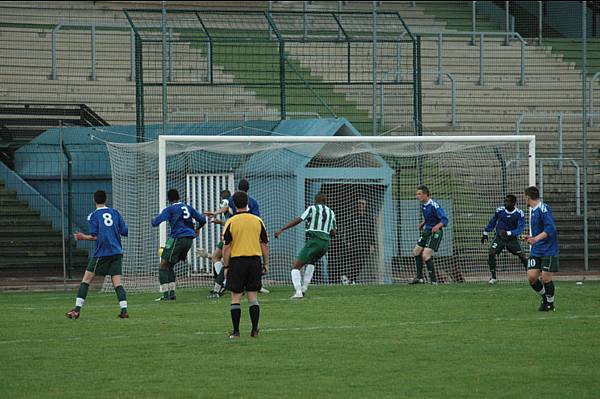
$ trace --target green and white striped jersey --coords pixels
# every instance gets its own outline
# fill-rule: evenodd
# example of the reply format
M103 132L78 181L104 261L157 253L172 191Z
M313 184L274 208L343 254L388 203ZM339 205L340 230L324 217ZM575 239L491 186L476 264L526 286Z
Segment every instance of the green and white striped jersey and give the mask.
M331 230L336 229L336 221L334 212L328 207L325 205L319 204L309 206L300 217L304 221L307 223L306 230L307 232L322 233L324 238L329 239Z

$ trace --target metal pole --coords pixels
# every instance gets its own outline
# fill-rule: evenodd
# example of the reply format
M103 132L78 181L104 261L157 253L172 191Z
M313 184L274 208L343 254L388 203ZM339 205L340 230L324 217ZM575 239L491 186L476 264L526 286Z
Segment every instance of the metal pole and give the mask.
M97 79L96 70L97 59L96 58L96 26L92 24L91 29L91 66L92 72L91 70L90 80L94 81Z
M542 20L543 16L543 3L542 1L538 1L538 45L542 45L543 24Z
M65 236L64 213L64 169L63 160L62 156L59 157L60 179L60 192L61 222L62 246L63 280L63 287L66 292L67 269L66 264L66 253ZM59 142L62 149L63 143L63 137L62 120L58 122L60 127L59 132Z
M558 116L558 125L559 145L559 167L562 173L563 146L563 113L559 111Z
M504 45L508 45L509 43L510 20L509 5L510 1L505 1L505 29L506 33Z
M303 1L303 40L306 40L307 38L308 33L307 30L307 22L306 18L307 8L307 1Z
M267 12L270 19L272 12L271 14L272 8L272 1L268 1L268 5ZM268 30L268 37L270 41L272 38L272 33L271 26L269 23Z
M132 82L135 78L135 34L133 29L134 28L130 29L130 76L129 78Z
M525 44L523 40L521 40L520 55L520 59L521 63L520 64L520 76L519 85L523 86L525 83Z
M451 126L456 126L456 92L455 81L453 77L448 73L447 75L451 82Z
M58 24L52 31L51 36L51 73L49 77L50 80L56 80L57 78L57 69L56 60L57 56L56 41L56 36L62 25Z
M437 48L438 52L437 63L437 80L436 84L441 86L442 80L441 74L442 66L442 54L443 36L442 32L438 32L438 39Z
M544 193L544 164L543 159L540 159L539 162L540 166L539 181L539 186L540 196L543 201Z
M587 2L583 0L582 5L582 106L583 114L582 123L583 145L583 182L584 190L583 207L584 235L584 267L585 271L589 271L589 262L588 221L588 174L587 127L586 90L587 68Z
M338 1L338 20L341 24L342 17L341 13L342 9L342 1ZM341 40L342 36L341 26L338 26L338 40Z
M575 160L571 159L571 163L572 163L576 171L576 213L578 216L581 215L581 208L580 204L581 200L581 191L580 174L580 170L579 166Z
M476 1L472 1L472 32L476 32ZM473 33L471 36L471 45L475 45L475 36Z
M167 40L166 17L166 3L168 3L164 0L162 2L162 15L161 19L162 35L162 127L162 134L165 134L165 126L167 122L168 115L167 90Z
M482 31L480 34L480 68L479 85L483 86L484 84L484 68L485 70L484 61L484 34Z
M396 45L396 61L395 76L394 80L396 83L400 81L401 67L401 42L397 40Z
M373 8L372 12L373 26L372 49L372 136L377 134L376 112L377 112L376 96L377 72L377 62L376 58L377 54L377 2L374 1L372 4Z
M173 34L173 29L169 27L168 34L168 75L167 73L168 82L172 82L174 80L173 65L173 48L172 44Z

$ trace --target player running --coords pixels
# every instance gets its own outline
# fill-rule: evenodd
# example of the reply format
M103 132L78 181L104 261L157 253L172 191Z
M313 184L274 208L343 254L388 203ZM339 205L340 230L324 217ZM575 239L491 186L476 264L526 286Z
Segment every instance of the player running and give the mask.
M300 217L296 217L274 233L274 237L278 238L282 232L297 225L303 221L307 222L306 231L306 241L304 246L293 263L293 268L291 272L291 276L295 292L291 299L302 299L307 290L312 278L315 268L314 263L326 254L329 247L331 237L335 237L336 231L336 220L334 212L326 205L327 197L323 194L317 194L315 198L315 204L308 207ZM303 284L300 269L306 265Z

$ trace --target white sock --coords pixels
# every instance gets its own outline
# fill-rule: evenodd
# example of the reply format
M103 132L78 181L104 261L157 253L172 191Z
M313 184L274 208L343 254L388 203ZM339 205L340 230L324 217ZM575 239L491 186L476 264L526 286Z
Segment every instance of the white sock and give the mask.
M217 292L221 290L221 285L220 285L217 283L215 283L213 289L214 292Z
M174 282L170 282L169 284L168 282L168 287L170 291L175 291L176 287L176 283Z
M119 305L121 309L127 308L128 304L127 306L127 301L125 300L123 301L119 301Z
M159 291L162 293L167 292L169 289L169 283L164 283L166 284L161 284L159 287Z
M83 307L85 300L85 299L78 297L76 299L76 306L79 307Z
M217 275L218 274L219 274L223 267L223 263L220 261L218 261L214 263L214 269Z
M300 271L301 270L293 268L291 272L291 276L293 285L296 292L302 292L302 286L301 288L302 280Z
M306 291L312 279L315 267L313 264L307 264L305 268L304 279L304 283L302 289L304 291Z

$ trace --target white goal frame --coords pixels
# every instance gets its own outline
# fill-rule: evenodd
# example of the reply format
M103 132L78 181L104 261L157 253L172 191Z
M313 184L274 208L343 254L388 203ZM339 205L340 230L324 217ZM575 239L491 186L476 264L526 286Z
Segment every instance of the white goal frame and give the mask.
M529 186L534 186L536 182L536 162L535 147L536 139L534 135L494 135L448 136L242 136L168 135L160 135L158 139L159 201L161 208L167 206L167 175L166 171L167 143L172 141L180 143L193 142L247 143L251 142L264 143L388 143L498 143L514 142L528 144L528 172ZM163 222L160 226L160 246L164 246L167 236L167 226Z

